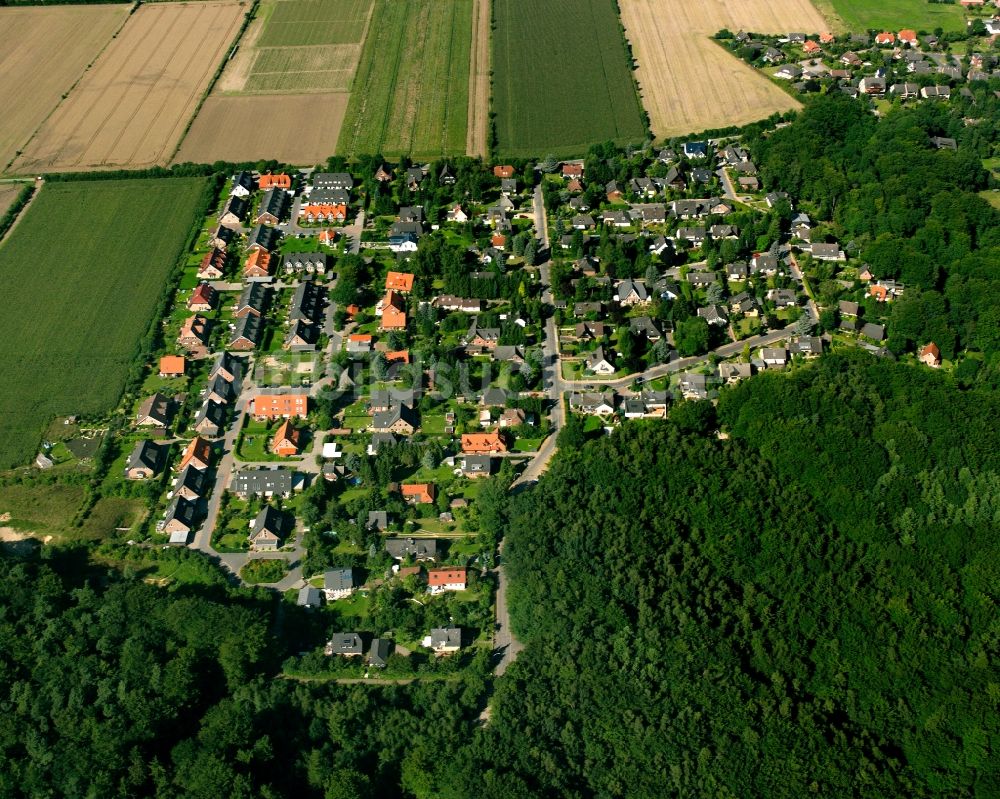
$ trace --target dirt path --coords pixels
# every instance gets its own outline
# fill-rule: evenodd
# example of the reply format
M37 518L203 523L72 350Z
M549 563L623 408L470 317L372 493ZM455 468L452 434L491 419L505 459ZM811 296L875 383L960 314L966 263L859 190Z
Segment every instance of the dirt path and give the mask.
M467 154L471 156L487 156L490 80L490 14L491 5L489 0L475 0L473 7L473 33L470 63L469 98L467 138Z

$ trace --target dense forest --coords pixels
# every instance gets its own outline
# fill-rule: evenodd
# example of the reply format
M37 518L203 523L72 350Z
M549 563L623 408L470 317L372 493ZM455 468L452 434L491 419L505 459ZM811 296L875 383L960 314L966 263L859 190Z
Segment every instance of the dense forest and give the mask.
M950 376L857 354L831 355L789 374L766 374L724 391L718 403L681 402L666 422L632 422L608 437L562 436L560 456L537 486L513 495L498 519L506 528L512 612L526 649L502 679L491 682L484 665L399 686L342 685L281 677L282 666L323 639L310 614L266 595L224 585L157 587L127 572L95 568L76 550L0 560L0 794L5 796L414 797L759 796L996 796L1000 792L997 580L1000 560L994 529L1000 517L1000 400L986 389L956 390ZM491 720L483 726L478 716L490 694Z

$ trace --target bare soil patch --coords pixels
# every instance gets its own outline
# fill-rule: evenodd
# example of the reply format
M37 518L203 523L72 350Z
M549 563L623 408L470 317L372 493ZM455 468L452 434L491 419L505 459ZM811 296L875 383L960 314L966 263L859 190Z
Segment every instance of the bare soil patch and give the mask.
M760 33L779 33L797 30L812 33L829 29L826 21L808 0L709 0L695 4L676 0L620 0L622 19L638 65L637 78L644 105L650 117L653 132L659 138L732 125L739 125L799 107L796 100L711 40L711 36L723 28L733 31L748 30Z
M178 162L210 163L217 160L240 161L274 158L288 163L306 166L320 163L334 153L349 96L346 92L331 93L237 96L212 95L205 102L174 160ZM261 109L266 109L266 120L261 122Z
M246 9L235 2L195 2L143 4L62 104L45 123L13 165L18 171L73 170L119 167L145 167L168 161L224 54L229 51Z
M7 167L38 128L109 42L128 17L128 5L89 5L83 6L31 7L0 7L0 30L4 30L4 47L0 55L0 107L4 110L0 125L0 167Z

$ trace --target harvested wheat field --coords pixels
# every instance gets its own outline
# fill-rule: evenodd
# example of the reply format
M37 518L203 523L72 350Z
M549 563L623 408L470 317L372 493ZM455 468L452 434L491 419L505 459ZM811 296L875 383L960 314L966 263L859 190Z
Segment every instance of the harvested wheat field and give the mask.
M799 107L792 97L710 39L719 29L750 30L761 33L782 33L796 30L819 32L828 29L825 20L808 0L709 0L695 4L677 0L620 0L622 19L638 65L637 78L644 105L649 115L653 132L659 139L714 128L744 124Z
M168 162L194 111L240 27L245 8L236 2L146 3L133 14L121 32L28 144L23 154L14 162L14 169L22 172L67 171L114 167L145 167Z
M491 6L490 0L474 0L472 44L470 63L469 102L467 144L467 155L487 157L489 116L490 84L490 52Z
M258 96L209 96L177 153L175 162L211 163L217 160L239 162L273 158L287 163L308 166L322 162L334 153L348 101L347 93Z
M78 6L0 8L0 27L4 32L4 47L0 57L0 106L4 110L0 130L0 169L8 165L83 73L87 66L95 60L127 18L129 5L88 5Z

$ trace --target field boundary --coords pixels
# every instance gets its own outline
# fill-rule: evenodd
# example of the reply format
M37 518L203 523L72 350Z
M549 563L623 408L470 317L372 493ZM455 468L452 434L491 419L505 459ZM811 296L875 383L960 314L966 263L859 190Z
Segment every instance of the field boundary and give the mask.
M222 75L224 70L232 57L247 29L255 17L260 4L260 0L254 0L245 15L244 19L231 44L198 102L175 146L165 163L171 163L176 157L194 122Z
M34 182L29 182L24 185L16 198L6 210L0 221L0 246L7 239L27 210L37 193Z
M52 106L44 117L15 151L13 155L0 172L0 174L17 174L9 172L13 165L56 111L64 104L70 95L120 34L140 5L140 0L130 3L128 12L123 18L121 23L93 57L80 72L69 88L64 91L57 102ZM14 8L47 7L44 3L40 3L36 6L10 6ZM119 3L111 3L107 5L127 5Z
M492 44L492 0L473 0L472 42L470 57L469 104L467 123L467 155L471 156L488 157L488 129L491 108Z

